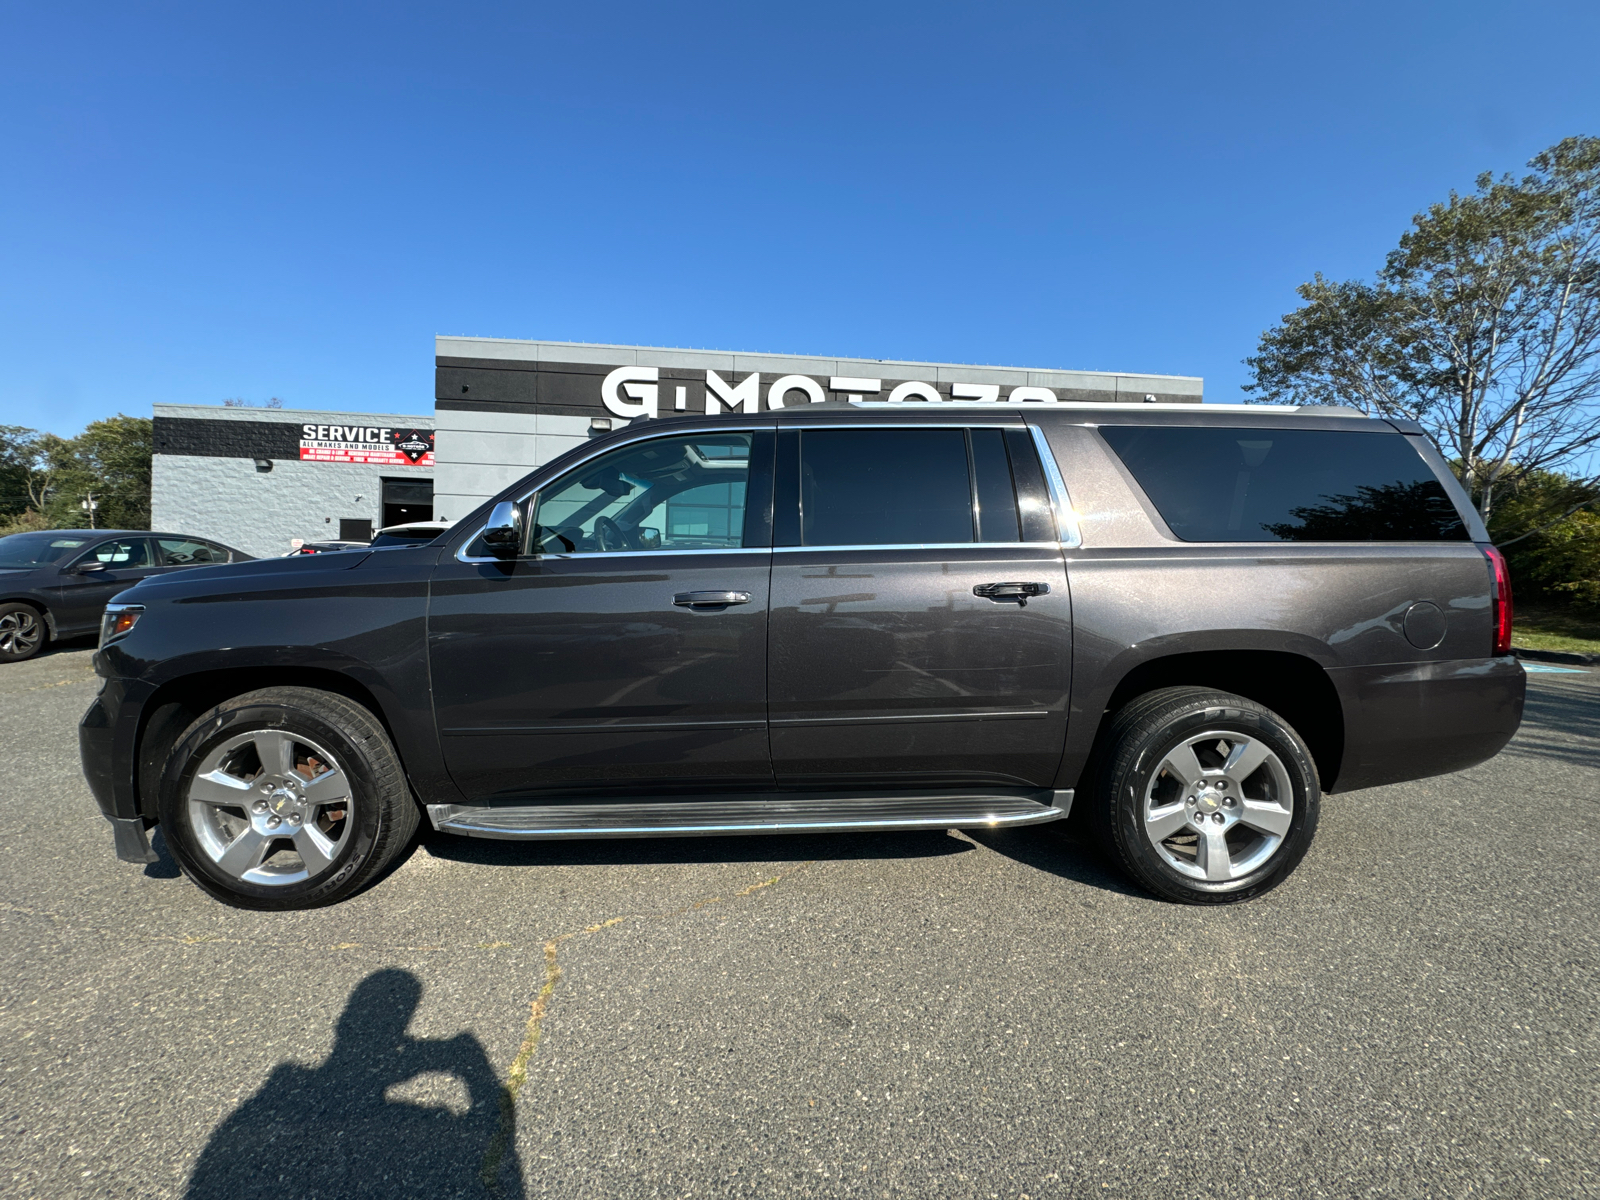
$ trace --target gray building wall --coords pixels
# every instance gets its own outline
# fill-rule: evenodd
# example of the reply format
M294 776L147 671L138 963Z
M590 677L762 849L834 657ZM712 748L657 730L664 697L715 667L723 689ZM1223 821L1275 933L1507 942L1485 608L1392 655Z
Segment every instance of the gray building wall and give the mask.
M152 528L218 540L258 557L288 554L294 537L309 541L337 539L340 519L368 519L376 530L382 523L382 478L434 478L432 466L299 461L300 426L305 423L367 425L432 429L432 417L390 414L347 414L316 410L267 410L155 404L155 451L152 464ZM257 458L272 462L271 471L257 471ZM203 437L196 434L195 421L204 421ZM182 438L170 435L175 428L183 431Z
M1200 403L1203 395L1202 378L881 360L698 351L665 348L441 336L436 339L435 421L436 435L435 516L456 521L525 474L588 437L592 421L600 419L616 427L628 423L602 402L602 384L612 369L628 366L657 368L661 416L707 412L708 371L731 387L757 376L756 403L772 408L771 385L784 376L807 376L829 397L846 394L829 386L836 377L862 377L881 381L875 399L886 399L897 385L918 380L947 401L961 385L989 385L1002 400L1015 388L1049 389L1047 396L1033 391L1030 401L1113 403ZM788 392L789 404L806 402L804 391Z

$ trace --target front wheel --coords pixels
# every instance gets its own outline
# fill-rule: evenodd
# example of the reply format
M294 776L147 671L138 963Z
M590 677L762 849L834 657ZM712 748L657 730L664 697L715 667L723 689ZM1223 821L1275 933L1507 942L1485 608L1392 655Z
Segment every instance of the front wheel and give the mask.
M1236 902L1262 893L1286 877L1306 854L1317 825L1321 793L1316 770L1305 743L1289 724L1265 707L1238 696L1205 688L1164 688L1136 698L1113 716L1092 790L1092 815L1102 848L1145 888L1169 900L1202 904Z
M42 648L46 640L45 622L39 612L28 604L13 602L0 605L0 662L20 662L34 657Z
M345 697L309 688L273 687L244 694L222 703L195 722L177 739L160 784L159 815L168 843L185 874L214 897L236 907L267 910L311 908L340 901L366 884L407 847L420 818L388 734L370 712Z

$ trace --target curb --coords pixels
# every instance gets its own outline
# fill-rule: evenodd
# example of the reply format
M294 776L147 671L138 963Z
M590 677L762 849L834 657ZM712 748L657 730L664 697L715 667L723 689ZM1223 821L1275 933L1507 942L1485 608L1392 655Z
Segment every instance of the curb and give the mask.
M1513 646L1512 653L1518 658L1533 661L1589 666L1600 666L1600 654L1593 654L1574 652L1532 649Z

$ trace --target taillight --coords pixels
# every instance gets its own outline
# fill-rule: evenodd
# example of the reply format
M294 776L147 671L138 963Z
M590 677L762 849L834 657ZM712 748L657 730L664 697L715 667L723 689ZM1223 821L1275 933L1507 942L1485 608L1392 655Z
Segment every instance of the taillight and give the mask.
M1493 577L1494 591L1492 608L1495 636L1493 653L1498 656L1511 653L1513 622L1513 604L1511 583L1507 563L1501 552L1493 546L1487 546L1484 550L1490 564Z

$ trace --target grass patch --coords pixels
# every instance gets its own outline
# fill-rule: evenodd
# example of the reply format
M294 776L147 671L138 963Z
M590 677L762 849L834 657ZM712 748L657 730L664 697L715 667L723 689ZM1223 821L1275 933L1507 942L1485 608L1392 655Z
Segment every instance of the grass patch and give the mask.
M1554 606L1517 602L1515 606L1513 644L1524 648L1600 654L1600 613Z

